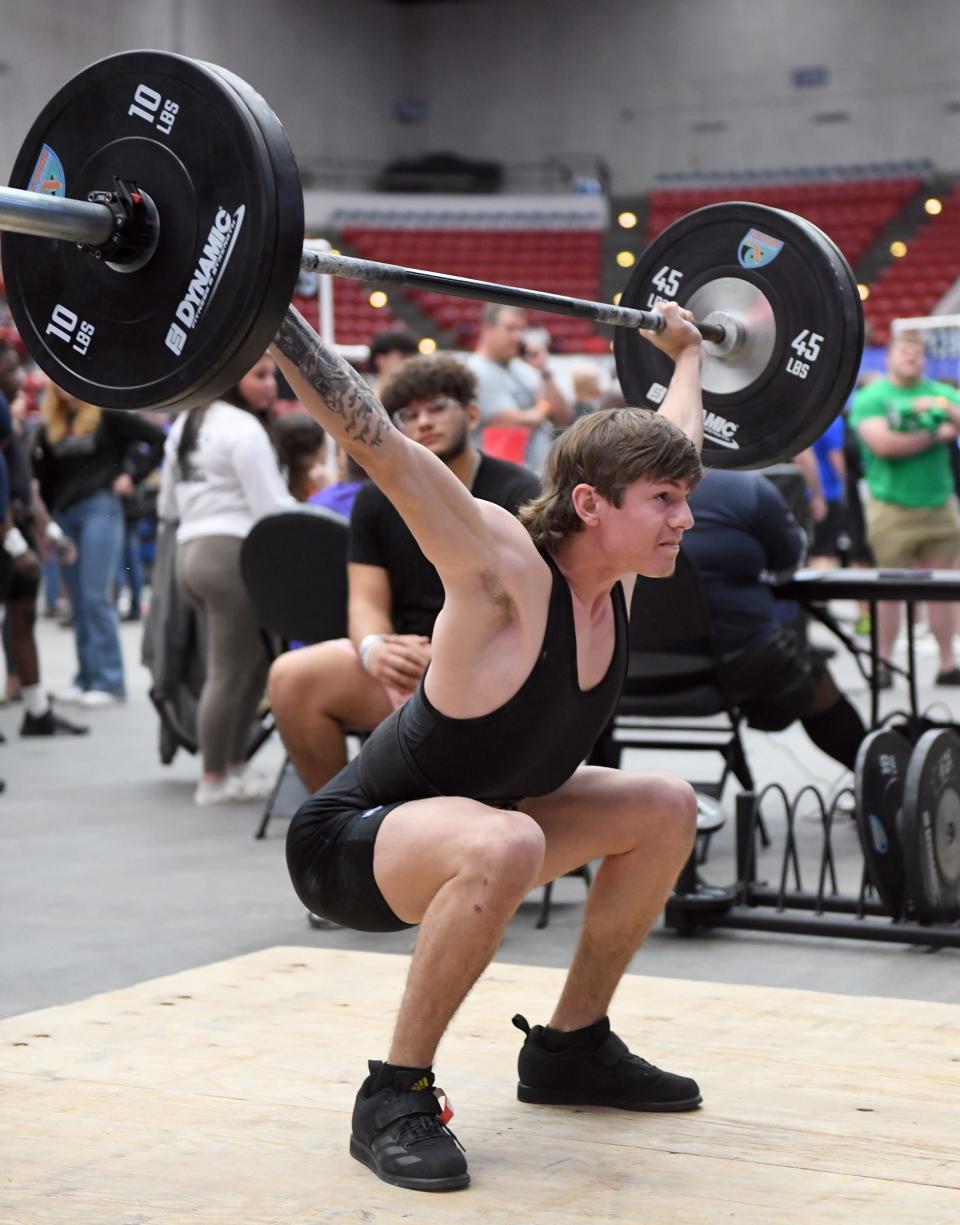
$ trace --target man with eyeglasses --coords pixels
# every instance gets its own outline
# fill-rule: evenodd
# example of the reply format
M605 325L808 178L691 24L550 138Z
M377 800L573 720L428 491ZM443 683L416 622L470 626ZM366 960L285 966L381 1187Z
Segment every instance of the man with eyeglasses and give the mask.
M287 751L305 785L313 792L325 785L346 763L345 727L370 731L412 694L430 661L433 624L445 600L441 579L386 496L371 482L362 487L352 509L348 550L349 638L322 643L282 655L272 666L269 684L271 707ZM449 354L408 358L378 393L384 406L401 432L436 454L475 497L503 506L512 513L539 494L539 480L525 468L480 453L471 438L478 418L475 375Z

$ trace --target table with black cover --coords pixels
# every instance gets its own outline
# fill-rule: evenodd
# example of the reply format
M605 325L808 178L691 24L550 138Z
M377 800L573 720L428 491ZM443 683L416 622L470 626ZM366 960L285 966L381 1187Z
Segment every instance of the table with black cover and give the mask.
M852 569L800 570L789 580L775 587L777 598L796 600L829 625L832 619L821 615L818 606L835 599L863 600L869 603L871 625L870 650L871 726L879 723L879 692L876 682L878 670L877 604L898 601L906 605L907 665L911 717L918 717L913 607L917 604L936 600L941 601L960 600L960 570L916 570Z

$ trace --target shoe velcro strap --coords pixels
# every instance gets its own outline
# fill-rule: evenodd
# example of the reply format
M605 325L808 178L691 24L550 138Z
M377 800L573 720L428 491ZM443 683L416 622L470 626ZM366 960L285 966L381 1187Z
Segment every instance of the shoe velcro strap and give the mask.
M437 1116L441 1114L441 1106L432 1090L404 1092L383 1102L374 1113L374 1123L376 1130L380 1131L399 1119L416 1115L432 1115Z
M629 1054L629 1047L612 1031L594 1053L594 1057L605 1067L612 1068L625 1056Z

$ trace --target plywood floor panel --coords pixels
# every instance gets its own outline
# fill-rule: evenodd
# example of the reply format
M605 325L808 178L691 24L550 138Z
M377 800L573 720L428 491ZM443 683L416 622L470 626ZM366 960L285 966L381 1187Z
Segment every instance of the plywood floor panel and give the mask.
M495 964L477 986L444 1041L437 1063L438 1082L449 1090L457 1113L453 1126L467 1148L474 1184L466 1192L434 1197L384 1186L346 1154L350 1109L368 1057L383 1056L408 962L405 957L340 951L276 948L0 1022L0 1221L5 1225L246 1225L416 1221L710 1223L878 1222L956 1225L960 1218L960 1006L628 976L612 1010L615 1026L638 1053L700 1080L706 1107L686 1115L650 1115L526 1106L515 1099L515 1059L522 1036L509 1024L514 1011L543 1022L563 981L559 969Z

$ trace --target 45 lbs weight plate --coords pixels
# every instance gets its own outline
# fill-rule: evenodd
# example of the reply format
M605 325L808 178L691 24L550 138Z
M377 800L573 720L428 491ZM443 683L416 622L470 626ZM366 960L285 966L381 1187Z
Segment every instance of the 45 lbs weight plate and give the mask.
M862 308L853 275L840 250L819 229L792 214L748 202L715 204L695 211L668 227L641 255L620 298L620 305L653 310L664 300L675 300L692 311L698 320L721 322L729 334L722 344L706 342L702 378L705 414L704 463L719 467L758 468L793 456L818 438L841 410L853 386L859 367L863 341ZM620 328L614 337L617 371L627 402L656 409L663 401L673 370L671 361L636 333Z

